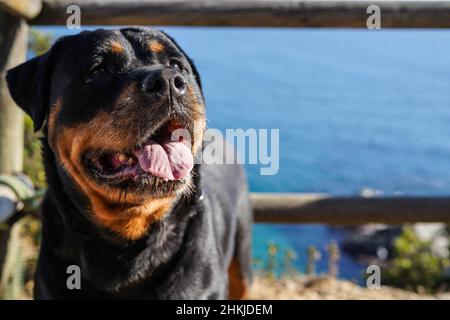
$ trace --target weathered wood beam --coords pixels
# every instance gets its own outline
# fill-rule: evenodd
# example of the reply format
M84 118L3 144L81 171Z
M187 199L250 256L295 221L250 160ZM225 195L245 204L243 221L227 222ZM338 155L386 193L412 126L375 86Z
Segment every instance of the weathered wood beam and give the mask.
M5 223L13 216L16 211L18 201L16 194L8 187L0 184L0 299L3 295L4 287L4 279L10 276L10 272L6 272L6 269L8 269L7 264L4 262L8 260L8 248L11 244L10 240L15 237L11 237L11 230Z
M27 47L27 33L28 29L24 20L13 16L0 10L0 173L8 173L21 172L23 162L24 122L23 113L15 104L10 95L5 79L6 71L24 61L26 57Z
M28 19L32 19L36 17L40 12L42 8L42 0L0 0L0 9L1 9L17 17Z
M334 197L322 194L251 193L251 201L256 223L310 223L344 225L375 223L397 224L421 222L439 222L450 223L450 197L376 197L372 198L358 197ZM14 214L16 199L11 191L0 186L0 223L4 222Z
M27 36L28 30L25 20L8 13L4 11L0 10L0 173L8 173L21 172L23 163L24 123L23 113L15 104L10 96L4 76L6 71L24 61L26 57L27 49ZM12 232L8 229L0 229L0 293L2 289L3 279L9 278L9 273L4 270L9 268L5 266L9 254L6 249L11 238L12 243L18 243L15 238L18 232ZM0 205L2 220L8 218L11 213L12 199L11 193L2 188L2 193L0 196Z
M29 23L39 25L64 25L68 16L66 10L69 5L76 4L81 8L81 25L170 25L193 26L230 26L253 27L350 27L365 28L368 16L367 7L371 4L379 5L381 9L381 28L401 27L432 28L450 27L450 2L432 1L324 1L317 0L309 1L283 0L276 1L266 0L194 0L190 1L182 0L77 0L44 0L43 10L39 16Z
M311 223L345 225L373 223L400 224L418 222L441 222L450 223L450 197L385 197L375 198L353 197L335 197L319 194L291 194L269 193L252 193L251 198L256 223Z

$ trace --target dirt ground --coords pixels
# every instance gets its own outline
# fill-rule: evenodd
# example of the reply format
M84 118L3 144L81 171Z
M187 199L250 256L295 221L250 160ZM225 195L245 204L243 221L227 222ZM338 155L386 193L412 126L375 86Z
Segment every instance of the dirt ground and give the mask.
M300 300L328 300L332 299L345 300L404 300L427 299L443 299L450 300L450 293L443 293L435 295L422 295L412 292L384 286L379 289L371 289L363 288L349 281L338 280L334 278L313 276L315 277L300 277L284 279L275 281L267 278L256 277L250 291L248 298L259 300L273 299Z
M320 276L306 277L306 276L301 277L289 278L274 281L268 278L259 277L255 277L253 284L249 292L247 299L254 300L351 300L408 300L441 299L450 300L450 293L443 293L435 295L423 295L412 292L385 286L380 289L371 289L363 288L349 281L339 280L330 277ZM32 280L26 285L26 294L21 298L26 299L31 299L32 285Z

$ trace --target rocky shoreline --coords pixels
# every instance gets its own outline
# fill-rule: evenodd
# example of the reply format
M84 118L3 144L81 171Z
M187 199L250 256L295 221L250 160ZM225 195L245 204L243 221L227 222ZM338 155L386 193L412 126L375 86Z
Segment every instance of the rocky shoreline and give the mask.
M380 224L369 224L366 225L344 229L345 236L343 240L340 244L344 251L365 263L372 263L383 264L383 261L389 260L392 254L393 241L402 233L403 226L396 226ZM449 256L449 239L445 233L446 225L442 223L418 223L410 225L419 238L426 241L430 241L432 253L444 258Z

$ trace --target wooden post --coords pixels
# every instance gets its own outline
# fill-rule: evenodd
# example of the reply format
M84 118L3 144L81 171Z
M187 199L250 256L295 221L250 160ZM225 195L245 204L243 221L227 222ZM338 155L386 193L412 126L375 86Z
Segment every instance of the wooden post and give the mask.
M27 27L26 22L22 19L0 10L0 173L6 173L21 172L23 167L24 119L23 113L15 104L10 96L4 76L6 71L10 68L22 62L26 59L27 45ZM5 274L7 269L12 269L5 266L5 261L11 260L8 256L7 247L18 242L19 233L18 226L16 226L11 229L0 229L0 279L4 280L9 278L9 274Z
M42 8L42 0L0 0L0 9L1 9L15 16L21 17L27 19L32 19L36 17L40 12Z
M25 21L19 18L12 16L6 12L0 11L0 173L6 173L21 172L23 164L23 154L24 126L23 113L15 104L10 96L4 77L6 70L13 67L22 62L25 61L27 49L27 27Z
M450 223L450 197L409 197L405 196L391 197L378 197L368 198L359 196L335 197L324 194L294 194L272 193L251 193L251 200L256 222L265 223L319 223L339 225L353 225L373 223L399 224L421 222L439 222Z
M4 222L16 208L17 202L18 200L16 194L9 188L0 184L0 297L1 299L3 288L1 279L7 276L4 272L5 262L7 257L8 247L8 241L10 237L10 231Z

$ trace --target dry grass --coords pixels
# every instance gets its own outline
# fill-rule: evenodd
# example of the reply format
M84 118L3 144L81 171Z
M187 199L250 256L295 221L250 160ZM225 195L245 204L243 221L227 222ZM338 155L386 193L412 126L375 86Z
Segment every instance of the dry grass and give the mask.
M325 276L299 276L274 280L262 277L255 277L248 299L263 300L271 299L280 300L328 300L332 299L343 300L403 300L432 299L450 299L450 293L434 295L422 295L412 292L390 287L382 286L381 289L369 289L361 287L349 281L341 280Z
M443 293L436 295L422 295L409 291L383 286L380 290L363 288L349 281L341 280L325 276L301 276L274 280L263 277L256 277L250 291L248 298L250 300L416 300L439 299L450 300L450 293ZM25 299L32 299L31 295L33 282L28 280L25 290L25 294L20 298Z

